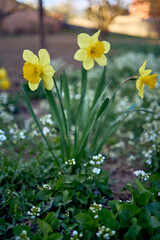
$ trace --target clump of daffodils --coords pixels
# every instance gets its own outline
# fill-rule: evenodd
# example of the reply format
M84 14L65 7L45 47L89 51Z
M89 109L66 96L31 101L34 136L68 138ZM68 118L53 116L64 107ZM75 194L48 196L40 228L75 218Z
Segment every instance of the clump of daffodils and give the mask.
M98 238L109 239L113 236L114 236L116 232L114 231L116 230L112 230L109 228L104 227L106 226L102 226L98 228L98 232L96 234Z
M10 83L7 73L6 69L3 67L1 68L0 69L0 89L2 90L6 90L10 88Z
M148 173L146 173L142 170L136 170L138 171L134 171L134 175L141 180L147 181L149 178L150 174Z
M83 237L83 234L82 233L78 233L78 231L74 230L71 235L71 236L70 240L78 240Z
M94 202L90 207L89 209L91 210L94 215L94 218L97 219L98 217L98 213L102 208L102 204L98 204Z
M51 190L51 186L48 184L42 184L43 188L47 190Z
M69 166L74 165L76 164L76 162L74 158L73 158L71 159L70 159L66 161L65 162L66 165L71 165Z
M28 214L29 216L30 214L31 218L35 218L36 216L40 216L40 211L41 211L40 207L35 207L34 205L29 212L28 210Z
M17 240L30 240L30 239L27 235L27 231L25 230L23 230L20 235L21 236L17 236L16 239Z

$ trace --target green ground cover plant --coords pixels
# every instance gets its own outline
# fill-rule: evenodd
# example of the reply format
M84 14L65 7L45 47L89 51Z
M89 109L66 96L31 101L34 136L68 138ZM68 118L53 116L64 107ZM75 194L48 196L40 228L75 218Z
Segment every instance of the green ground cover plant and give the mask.
M151 74L151 70L145 68L146 63L143 54L135 55L139 61L136 66L129 62L134 61L134 53L128 53L128 66L125 61L126 56L122 55L112 60L112 64L107 71L106 65L107 61L105 55L109 49L109 43L98 41L99 32L91 36L84 34L79 35L78 42L80 48L74 58L83 62L81 71L71 74L72 81L78 84L74 87L68 83L67 71L62 73L58 79L58 74L53 78L54 71L50 64L49 54L43 48L39 52L39 59L31 51L25 50L23 57L26 62L23 67L24 77L28 80L30 89L36 94L39 82L42 78L41 90L46 99L44 106L47 113L38 118L31 105L27 89L22 86L23 95L33 120L26 121L24 127L20 121L16 122L14 115L15 111L14 104L5 92L0 95L0 106L1 110L0 119L2 128L0 132L1 159L0 192L1 197L0 208L0 235L2 239L31 239L36 240L82 239L86 240L95 239L148 239L155 240L160 238L160 206L159 202L160 196L159 165L160 159L159 146L159 99L156 90L148 96L147 90L143 100L144 84L154 89L157 74ZM116 147L121 152L126 144L136 145L137 139L142 139L135 150L143 154L142 162L148 166L148 170L134 170L135 182L126 184L123 188L130 191L130 198L126 201L114 200L110 184L110 174L101 167L108 158L116 158ZM89 71L93 66L94 59L104 68ZM133 92L133 84L137 90L125 99L126 94L125 87L128 87L126 92ZM110 146L109 151L101 155L107 142ZM138 126L140 130L137 135L135 130ZM158 64L152 71L158 71ZM147 156L146 146L149 147ZM79 84L76 79L81 79ZM125 132L124 143L122 140ZM141 98L137 97L138 93ZM123 126L118 130L124 122Z

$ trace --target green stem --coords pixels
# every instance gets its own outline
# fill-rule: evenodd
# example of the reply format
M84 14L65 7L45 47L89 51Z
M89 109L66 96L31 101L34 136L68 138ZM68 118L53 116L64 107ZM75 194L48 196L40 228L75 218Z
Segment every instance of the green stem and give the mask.
M29 101L24 88L22 84L21 83L22 91L23 95L27 105L29 111L33 119L41 134L48 147L49 151L50 151L54 159L57 160L56 156L55 156L49 143L48 142L48 141L42 130L42 129L37 119L36 115L35 115L31 105ZM58 161L57 162L58 164Z

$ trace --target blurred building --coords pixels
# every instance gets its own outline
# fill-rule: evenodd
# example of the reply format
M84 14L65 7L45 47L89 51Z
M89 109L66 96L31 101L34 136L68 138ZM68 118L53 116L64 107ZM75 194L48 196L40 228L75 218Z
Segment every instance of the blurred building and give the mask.
M0 0L0 13L6 14L6 16L2 19L1 26L1 31L4 33L10 34L17 33L34 33L38 32L39 26L39 14L38 10L26 4L23 4L15 0ZM61 28L62 24L62 15L54 13L50 14L46 12L45 11L44 22L44 29L46 33L51 33L57 31Z
M143 19L153 19L157 20L158 18L160 21L160 0L144 1L146 0L132 0L132 4L130 6L130 15L139 17Z

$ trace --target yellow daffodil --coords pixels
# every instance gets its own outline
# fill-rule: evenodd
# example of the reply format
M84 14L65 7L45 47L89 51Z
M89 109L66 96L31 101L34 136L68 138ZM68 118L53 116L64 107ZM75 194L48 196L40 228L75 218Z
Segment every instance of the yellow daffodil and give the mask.
M141 67L140 66L139 73L140 75L136 82L136 87L139 92L139 96L143 99L144 91L144 85L147 85L151 88L149 89L153 89L155 87L157 74L149 75L152 71L153 70L149 69L145 70L146 64L146 60Z
M6 90L10 88L10 81L9 81L6 69L3 67L1 68L0 69L0 89L2 90Z
M1 68L0 69L0 81L6 78L7 78L7 72L5 68L3 67Z
M77 41L80 48L75 54L74 57L74 59L79 61L83 61L83 67L87 70L92 69L94 66L94 59L100 66L104 66L107 65L107 59L105 55L104 55L106 52L107 54L110 49L110 43L106 41L102 41L102 42L98 40L99 34L100 34L100 30L90 37L88 34L84 33L78 35Z
M54 84L53 79L53 75L55 72L51 65L50 64L50 57L46 49L42 49L38 51L39 59L32 51L28 50L24 50L23 53L23 58L26 62L24 63L23 70L23 75L25 79L29 82L28 84L31 90L33 91L37 89L40 82L42 79L45 88L48 90L50 90L53 88Z
M10 87L10 81L7 79L3 79L5 80L0 81L0 89L5 90L9 89Z

